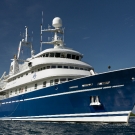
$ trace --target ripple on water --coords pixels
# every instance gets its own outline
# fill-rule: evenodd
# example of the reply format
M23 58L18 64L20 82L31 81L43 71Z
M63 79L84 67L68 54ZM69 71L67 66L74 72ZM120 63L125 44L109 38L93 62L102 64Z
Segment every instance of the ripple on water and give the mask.
M44 122L20 121L1 121L0 124L0 135L55 135L72 135L70 134L79 135L109 135L134 135L135 133L135 118L131 118L128 124L118 123L111 124L103 123L80 123L66 122L68 123L60 122Z

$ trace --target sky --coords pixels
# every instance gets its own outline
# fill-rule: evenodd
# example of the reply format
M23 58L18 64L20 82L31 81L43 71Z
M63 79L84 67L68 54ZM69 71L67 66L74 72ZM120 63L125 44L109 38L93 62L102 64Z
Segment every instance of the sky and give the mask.
M99 73L108 71L108 67L110 64L112 70L116 70L135 66L135 0L26 0L1 0L0 3L0 59L1 57L0 75L2 75L4 71L9 72L9 68L11 60L18 50L18 46L21 39L20 32L22 36L25 31L25 26L28 26L30 37L33 30L33 47L36 53L39 53L40 49L40 26L42 18L42 11L44 12L43 17L44 19L43 28L47 28L48 24L52 26L52 20L56 17L60 17L63 23L63 27L65 27L65 40L66 46L78 51L84 55L83 61L90 64L95 70L95 72ZM48 41L48 33L45 33L43 36L44 41ZM26 51L24 49L22 56L31 52L28 47ZM54 46L50 45L43 45L43 49L46 49Z

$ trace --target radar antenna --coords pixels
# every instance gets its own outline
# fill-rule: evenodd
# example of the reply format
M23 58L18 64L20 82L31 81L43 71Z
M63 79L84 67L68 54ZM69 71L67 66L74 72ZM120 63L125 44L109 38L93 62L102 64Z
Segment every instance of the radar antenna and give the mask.
M54 48L63 47L64 47L64 29L66 28L61 28L62 26L62 21L59 17L55 17L52 22L52 26L55 27L53 29L49 26L51 25L48 25L48 29L42 29L42 23L41 26L41 50L42 48L42 44L53 44L54 46ZM54 34L54 38L53 36L52 41L48 42L42 42L42 32L53 32ZM62 33L63 37L61 35ZM49 41L49 38L48 39Z

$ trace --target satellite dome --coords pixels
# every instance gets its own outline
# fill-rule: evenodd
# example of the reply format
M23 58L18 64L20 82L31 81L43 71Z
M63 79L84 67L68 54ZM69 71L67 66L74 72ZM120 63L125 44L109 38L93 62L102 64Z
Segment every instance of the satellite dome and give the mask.
M53 27L57 28L62 27L62 22L61 18L57 17L55 17L52 22Z

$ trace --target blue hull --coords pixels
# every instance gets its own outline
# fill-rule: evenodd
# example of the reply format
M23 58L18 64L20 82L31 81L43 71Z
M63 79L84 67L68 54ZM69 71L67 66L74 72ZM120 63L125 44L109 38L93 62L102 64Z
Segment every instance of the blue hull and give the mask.
M133 108L135 101L135 81L131 78L135 77L135 68L126 69L110 72L82 78L49 87L30 92L25 94L10 98L1 100L0 109L0 120L34 120L55 121L94 121L99 122L97 121L106 122L128 122L129 114ZM100 101L101 105L90 105L91 101L90 96L98 96ZM100 82L105 82L110 80L110 84L96 85ZM82 87L83 84L89 84L93 84L92 86ZM79 86L76 88L68 89L72 86Z

